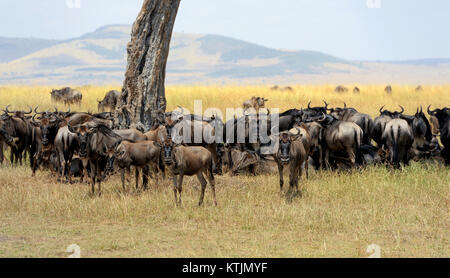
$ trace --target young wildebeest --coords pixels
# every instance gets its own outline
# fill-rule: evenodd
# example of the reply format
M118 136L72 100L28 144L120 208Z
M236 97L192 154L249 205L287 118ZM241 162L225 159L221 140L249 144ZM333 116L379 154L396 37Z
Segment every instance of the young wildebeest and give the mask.
M301 140L302 134L299 130L297 135L290 132L283 132L279 134L278 139L278 145L275 150L274 158L278 166L279 171L280 183L280 191L282 192L284 181L284 177L283 173L284 167L289 166L290 172L290 179L289 186L288 195L293 193L294 187L298 191L298 187L299 179L302 175L302 167L308 157Z
M189 147L175 144L170 138L165 140L162 138L163 143L162 145L163 157L164 163L173 176L174 191L175 201L178 207L181 205L181 199L182 185L184 176L191 176L196 175L201 185L201 193L199 203L200 207L203 203L207 182L202 174L206 175L209 181L212 191L215 205L217 206L217 203L215 191L215 182L213 172L213 160L211 152L203 147L197 147L193 146ZM179 197L176 196L178 192Z
M265 106L265 102L266 102L269 100L261 97L257 97L253 96L250 100L245 101L243 104L243 110L246 111L251 108L253 108L257 111L255 112L259 112L260 108L264 108Z
M154 141L146 141L134 143L126 141L122 141L116 148L111 148L110 150L106 150L108 157L106 170L111 171L115 163L120 168L122 181L123 190L126 191L125 180L125 170L131 168L129 167L134 166L136 170L135 174L136 182L136 190L138 190L140 172L142 172L143 178L143 186L146 191L147 187L149 166L152 169L154 174L156 175L158 171L158 166L160 158L160 148Z
M120 92L115 90L111 90L113 91L109 91L105 96L104 99L100 101L98 100L97 99L98 105L98 111L103 112L108 108L111 110L114 110L117 104L118 100L120 96Z

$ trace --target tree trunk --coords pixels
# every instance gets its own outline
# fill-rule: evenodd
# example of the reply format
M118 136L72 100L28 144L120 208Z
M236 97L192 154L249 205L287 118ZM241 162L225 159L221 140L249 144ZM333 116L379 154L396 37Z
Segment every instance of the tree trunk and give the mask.
M120 99L115 111L115 126L120 129L129 128L136 128L145 131L149 129L157 122L160 115L165 112L166 107L165 88L165 72L172 32L180 1L181 0L145 0L141 10L132 28L131 39L127 46L128 60L124 83Z

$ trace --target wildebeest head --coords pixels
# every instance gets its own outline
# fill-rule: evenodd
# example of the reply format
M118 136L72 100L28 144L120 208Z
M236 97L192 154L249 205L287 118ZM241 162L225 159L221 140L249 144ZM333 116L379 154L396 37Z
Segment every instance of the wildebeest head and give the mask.
M104 156L106 157L106 161L107 161L105 169L108 172L112 172L114 169L114 163L116 159L122 161L131 163L131 159L127 153L125 146L120 143L123 141L117 141L115 144L110 147L109 147L105 144L104 143L103 150Z
M260 108L264 108L265 106L265 102L266 102L269 100L262 97L257 97L255 101L256 101L257 106Z
M450 108L446 108L440 109L430 110L431 105L429 105L427 111L430 116L431 121L433 124L434 134L438 134L440 130L450 118Z
M170 166L176 163L175 155L176 153L176 147L180 145L176 144L175 143L171 138L167 138L169 139L163 141L162 146L161 144L162 150L163 160L165 165Z
M384 108L384 106L382 106L379 111L380 112L380 116L388 116L392 118L399 118L404 111L404 109L401 105L400 107L401 109L400 113L399 111L394 111L394 112L387 110L383 110Z
M14 140L5 129L3 125L2 121L0 121L0 138L4 140L8 145L12 145Z
M327 114L329 104L325 101L323 101L325 105L326 106L320 107L311 107L311 100L308 104L308 109L304 110L304 116L309 117L313 117L324 114Z
M355 108L349 107L348 108L345 102L343 108L339 107L328 109L329 112L330 110L330 115L331 115L336 118L341 118L347 113L351 113L353 114L358 112Z
M302 133L297 130L298 134L296 135L290 132L284 132L280 133L279 138L279 146L277 155L279 159L282 164L287 164L290 162L291 158L291 148L292 142L297 140L302 137Z
M26 111L22 111L18 110L10 111L9 108L12 105L8 105L5 109L4 112L9 115L10 114L12 114L14 118L15 117L23 119L25 119L27 115L30 115L33 111L33 110L30 106L28 112Z
M420 111L418 107L416 114L414 115L415 119L414 119L412 124L413 130L416 134L420 136L424 136L427 141L429 142L433 139L432 130L431 126L423 111L422 107L420 107Z
M84 124L73 127L69 125L68 124L69 131L76 134L78 139L79 149L78 153L81 158L83 158L87 157L88 153L88 146L90 138L90 137L94 131L94 128Z
M39 114L35 114L32 118L32 122L35 126L39 126L41 130L42 145L47 146L52 143L56 135L59 128L60 119L59 119L53 115L51 116L40 117L39 121L40 122L36 121L36 116Z

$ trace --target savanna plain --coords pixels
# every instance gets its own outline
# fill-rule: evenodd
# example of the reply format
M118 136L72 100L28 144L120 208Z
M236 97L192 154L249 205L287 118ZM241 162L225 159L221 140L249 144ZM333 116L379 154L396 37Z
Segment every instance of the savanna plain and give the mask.
M204 207L197 207L198 193L196 178L185 178L183 189L183 207L175 207L170 179L150 182L150 190L137 192L132 183L128 183L128 192L122 192L120 176L114 176L104 183L102 196L91 196L87 184L62 184L49 172L40 170L34 178L28 165L13 167L6 160L0 168L0 257L67 257L66 247L72 244L80 245L82 257L161 257L165 258L220 257L368 257L367 247L373 243L381 247L381 257L450 257L450 224L449 217L450 195L450 169L438 164L414 162L408 167L395 171L382 166L368 166L362 169L332 172L328 171L311 172L308 180L304 177L300 181L301 196L289 201L279 192L278 175L274 172L257 176L243 175L232 177L228 174L216 177L217 207L213 205L211 191L207 188ZM266 86L233 87L195 86L169 86L166 91L169 111L180 105L194 112L194 100L202 100L203 108L217 108L225 113L226 108L239 108L245 100L257 95L268 98L267 108L284 110L305 107L311 100L313 106L323 105L323 99L333 107L346 104L374 117L382 105L391 110L400 110L399 105L403 105L406 114L413 114L421 104L425 110L429 104L434 108L450 106L450 86L424 86L423 92L416 92L413 86L393 86L393 95L385 95L382 85L360 86L361 93L334 93L335 85L317 86L293 86L293 92L272 91ZM49 93L53 87L37 86L0 86L0 108L10 105L15 110L39 106L38 111L53 109ZM82 107L71 107L72 111L97 111L97 99L101 99L108 90L120 88L112 86L72 86L84 94ZM69 110L62 105L56 105L58 109Z

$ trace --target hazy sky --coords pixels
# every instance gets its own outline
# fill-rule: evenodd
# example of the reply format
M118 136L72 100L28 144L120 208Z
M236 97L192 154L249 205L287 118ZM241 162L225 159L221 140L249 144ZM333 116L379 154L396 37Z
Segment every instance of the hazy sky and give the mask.
M450 58L450 0L444 0L245 0L182 0L175 28L176 32L211 34L220 34L256 43L273 48L316 50L344 58L359 60L393 60L431 58ZM143 0L0 0L0 36L49 38L56 39L73 38L92 31L101 26L111 24L132 24L142 4ZM76 7L77 1L81 3L80 8Z

